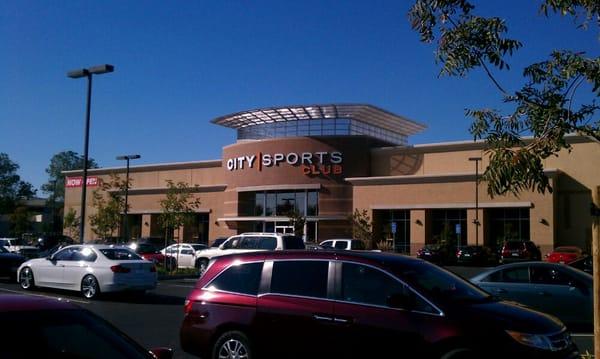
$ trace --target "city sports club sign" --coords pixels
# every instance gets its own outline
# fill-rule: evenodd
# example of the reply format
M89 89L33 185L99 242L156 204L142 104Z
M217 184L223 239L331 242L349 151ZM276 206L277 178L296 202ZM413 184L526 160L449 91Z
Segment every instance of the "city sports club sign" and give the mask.
M68 188L82 187L83 179L82 177L67 177L65 181L65 186ZM98 177L87 177L87 187L93 187L98 186L100 181L99 181Z
M277 167L282 164L286 164L299 167L302 173L307 176L314 175L338 175L342 174L343 170L342 164L343 156L341 152L329 152L322 151L318 152L307 152L295 153L297 152L268 154L260 152L251 156L246 155L228 159L226 162L226 166L229 171L235 171L255 168L260 172L264 168Z

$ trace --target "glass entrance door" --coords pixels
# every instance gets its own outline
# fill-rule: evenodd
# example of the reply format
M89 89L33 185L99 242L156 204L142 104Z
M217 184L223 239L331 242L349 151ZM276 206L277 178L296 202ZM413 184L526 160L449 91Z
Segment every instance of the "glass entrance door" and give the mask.
M275 232L277 233L290 234L294 234L294 228L293 226L285 225L275 225Z

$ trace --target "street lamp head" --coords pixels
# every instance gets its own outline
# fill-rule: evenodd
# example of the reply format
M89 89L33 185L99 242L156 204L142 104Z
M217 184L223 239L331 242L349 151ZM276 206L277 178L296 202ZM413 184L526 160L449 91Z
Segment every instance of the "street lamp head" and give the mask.
M137 159L141 158L141 156L136 154L134 155L127 155L117 156L116 159L119 160L130 160Z
M468 160L471 161L480 161L483 159L480 157L469 157Z
M80 69L69 71L67 74L68 77L76 79L79 78L89 76L92 74L100 74L109 73L114 71L114 66L109 64L105 64L103 65L99 65L95 66L85 69Z

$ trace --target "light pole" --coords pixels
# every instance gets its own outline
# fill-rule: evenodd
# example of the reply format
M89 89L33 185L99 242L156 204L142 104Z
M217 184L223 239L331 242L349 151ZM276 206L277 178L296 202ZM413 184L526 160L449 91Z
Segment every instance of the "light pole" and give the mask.
M73 70L68 72L67 76L74 79L85 77L88 79L87 98L86 115L86 119L84 137L84 157L83 170L82 191L80 217L80 242L84 243L85 215L87 178L89 138L90 111L91 101L92 79L92 75L96 74L96 75L113 72L115 67L112 65L106 64L91 67L86 69Z
M475 225L476 232L475 233L476 242L476 246L479 246L479 211L478 194L479 174L478 170L479 166L479 162L483 159L480 157L471 157L470 156L469 161L474 161L475 163L475 211L476 209L475 215L475 219L473 222Z
M125 194L124 217L124 232L125 240L128 241L129 233L128 228L129 230L128 217L128 196L129 180L129 176L130 160L138 159L142 156L135 154L137 155L124 155L115 157L118 160L126 160L126 181Z

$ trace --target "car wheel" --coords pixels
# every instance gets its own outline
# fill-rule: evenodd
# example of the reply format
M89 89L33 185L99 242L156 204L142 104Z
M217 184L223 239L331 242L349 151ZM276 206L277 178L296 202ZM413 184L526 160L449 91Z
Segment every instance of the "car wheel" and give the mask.
M455 348L447 351L440 356L440 359L475 359L479 356L471 349L466 347L462 348Z
M209 261L205 258L201 258L196 261L196 267L201 275L202 274L206 271Z
M20 271L19 282L22 289L29 290L35 288L35 284L33 272L30 267L25 267Z
M98 282L96 278L92 275L86 275L83 279L81 285L81 292L84 297L88 299L91 299L95 298L100 294L100 290Z
M252 359L253 357L252 351L248 337L243 333L239 331L230 331L221 335L215 343L211 357L213 359Z

